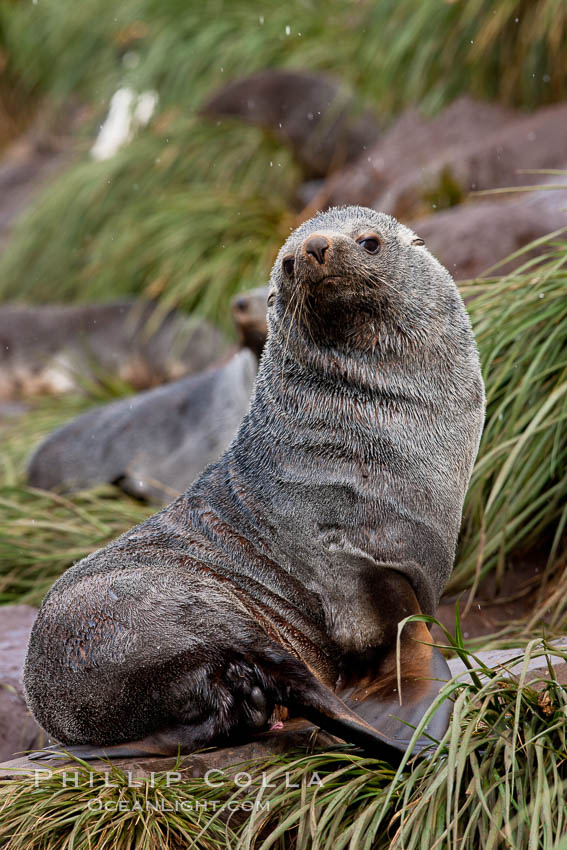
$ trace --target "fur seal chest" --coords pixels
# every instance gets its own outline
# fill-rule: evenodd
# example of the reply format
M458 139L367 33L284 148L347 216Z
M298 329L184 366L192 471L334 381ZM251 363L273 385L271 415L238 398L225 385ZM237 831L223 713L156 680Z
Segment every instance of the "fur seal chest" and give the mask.
M170 506L66 571L44 600L31 636L24 675L28 703L41 725L56 739L88 756L104 750L110 755L181 752L241 738L265 727L275 706L282 705L347 740L375 751L405 749L415 725L435 698L448 670L422 622L407 625L401 639L401 704L396 685L397 624L409 614L433 613L452 568L463 503L484 422L484 391L470 323L453 280L413 232L390 217L358 206L330 210L301 225L285 242L272 270L268 317L269 332L250 407L229 450ZM429 725L429 735L441 735L448 724L448 709L439 710Z

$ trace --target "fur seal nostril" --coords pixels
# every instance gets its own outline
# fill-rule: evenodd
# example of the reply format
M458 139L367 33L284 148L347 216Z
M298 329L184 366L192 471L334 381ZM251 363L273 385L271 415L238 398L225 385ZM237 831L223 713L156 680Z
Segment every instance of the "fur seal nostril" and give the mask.
M326 238L320 235L316 235L311 237L306 241L304 246L306 254L314 257L319 264L323 265L325 261L325 253L329 247L329 243Z
M288 255L283 258L282 263L282 267L286 275L291 278L293 276L295 267L295 259L294 255Z
M46 596L31 633L24 674L28 703L42 727L66 745L78 745L83 757L186 752L252 734L280 705L383 757L406 747L415 727L435 699L449 670L423 622L410 623L401 633L399 681L396 651L398 623L413 613L433 614L452 569L463 504L485 417L483 384L470 323L453 279L425 248L413 245L416 234L390 217L368 209L349 207L323 212L290 234L273 268L270 285L269 331L250 407L229 450L168 507L69 569ZM315 266L303 253L303 243L325 232L333 234L333 268L345 285L314 289L302 285ZM445 701L428 723L428 736L440 737L448 726L449 708ZM371 232L382 248L373 254L355 242ZM299 257L293 278L286 274L281 263L287 256ZM416 749L428 746L431 738L423 737Z

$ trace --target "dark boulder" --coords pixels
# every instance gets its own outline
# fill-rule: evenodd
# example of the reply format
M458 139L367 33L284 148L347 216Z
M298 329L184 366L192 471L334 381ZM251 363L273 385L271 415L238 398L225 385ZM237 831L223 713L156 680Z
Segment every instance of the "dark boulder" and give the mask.
M159 314L154 303L129 299L121 301L100 304L27 306L11 304L0 307L0 400L42 394L56 394L79 389L90 380L115 376L141 389L201 371L225 353L228 347L221 333L208 322L192 318L177 311Z
M357 158L362 151L374 143L380 134L377 116L371 111L362 107L346 84L327 75L280 69L268 69L234 81L210 97L202 108L202 114L211 118L234 118L263 127L290 147L307 178L322 177Z
M23 694L22 671L30 632L37 613L36 609L26 605L0 606L0 762L13 758L18 753L41 746L45 743L45 736L26 706Z

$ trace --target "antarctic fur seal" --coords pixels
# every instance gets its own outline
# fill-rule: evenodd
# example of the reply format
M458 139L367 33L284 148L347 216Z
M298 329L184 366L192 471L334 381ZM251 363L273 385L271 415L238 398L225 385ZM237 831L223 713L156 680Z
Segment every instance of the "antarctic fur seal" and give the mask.
M261 286L238 294L231 300L231 311L238 333L241 346L250 349L259 359L265 346L268 330L267 326L266 305L268 294L268 286Z
M56 739L87 756L184 752L245 737L267 725L274 706L282 705L347 740L380 753L406 749L414 725L438 695L439 680L450 676L423 623L411 623L402 633L399 680L396 675L397 623L412 613L432 614L452 568L462 507L483 424L484 392L477 353L468 317L453 280L413 232L389 216L359 206L328 210L301 225L286 241L272 269L268 316L269 332L250 407L229 450L168 507L69 569L46 596L31 634L24 675L28 704L41 725ZM440 736L447 726L449 710L442 707L429 724L429 735Z
M232 312L244 351L237 351L225 362L209 365L204 371L144 392L108 403L85 412L48 435L35 449L29 460L27 471L27 483L35 488L65 492L87 488L103 483L112 483L139 499L166 504L186 489L208 464L217 460L233 439L242 418L247 411L258 366L258 359L267 336L266 313L267 286L238 294L233 300Z
M137 499L166 504L186 489L207 465L217 459L231 442L248 407L257 369L257 360L250 350L237 351L226 363L171 383L105 404L83 413L47 436L34 451L28 463L27 482L31 487L66 492L88 488L103 483L114 484Z

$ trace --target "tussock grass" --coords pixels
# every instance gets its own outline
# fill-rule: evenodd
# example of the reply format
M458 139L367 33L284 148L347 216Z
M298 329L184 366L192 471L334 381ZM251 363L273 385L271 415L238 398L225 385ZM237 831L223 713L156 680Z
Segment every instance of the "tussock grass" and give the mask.
M32 92L24 87L21 80L13 67L11 51L5 25L4 17L0 11L0 154L21 133L25 130L32 118L37 104Z
M136 780L115 766L107 773L79 760L66 768L66 778L60 769L53 770L53 775L48 777L45 767L40 765L36 788L33 778L15 780L0 786L0 844L6 850L72 850L93 850L97 848L128 850L184 850L194 846L208 850L222 848L235 838L233 830L222 822L210 819L214 801L218 800L218 791L198 779L187 779L182 783L176 783L165 773L156 773L151 781Z
M480 450L467 497L461 547L449 591L476 583L491 570L504 571L509 552L538 545L549 553L549 570L561 562L567 513L567 298L567 245L563 236L558 241L548 240L548 252L539 259L529 259L517 271L498 279L462 287L463 296L470 297L469 308L480 353L487 391L487 417Z
M128 84L138 91L153 89L160 95L159 113L128 149L107 163L80 163L48 188L17 232L0 265L0 298L41 300L110 298L125 293L160 295L169 303L199 309L219 322L224 319L228 297L237 289L261 284L292 217L289 209L298 177L288 155L253 129L205 122L194 115L204 98L229 79L264 68L285 67L325 71L347 80L381 113L389 115L412 103L435 110L465 90L528 106L559 99L567 93L567 10L562 0L475 0L469 3L440 3L436 0L381 0L380 4L332 0L322 16L314 0L299 0L282 6L253 0L208 0L204 3L152 0L124 0L118 9L111 0L43 0L39 4L7 3L0 11L0 26L14 72L30 90L40 90L54 99L80 95L89 100L99 124L115 89Z
M1 455L0 460L0 604L17 602L38 605L54 581L67 567L99 548L148 516L155 509L135 501L110 486L68 496L44 492L25 487L22 482L26 460L32 448L56 427L106 397L101 391L98 396L48 398L35 402L30 413L0 424Z
M453 679L442 690L436 704L451 698L454 708L450 725L442 741L434 742L423 759L410 756L412 745L393 769L382 763L344 753L307 755L270 773L257 797L270 801L268 819L258 805L241 835L244 848L286 847L290 832L297 834L297 848L375 848L393 850L444 848L551 848L566 829L567 749L567 693L558 680L553 664L565 665L567 653L535 638L518 657L494 671L465 648L458 608L454 636L441 626L448 643L443 648L459 655L468 672ZM413 741L423 734L435 705L430 708L414 732ZM540 658L538 668L547 672L528 675L530 661ZM416 620L439 624L429 616L408 617L404 623ZM268 824L269 835L262 843L256 839ZM313 783L313 771L326 776L322 783Z
M17 70L28 83L58 95L82 92L97 102L107 99L119 82L133 83L136 88L157 88L167 103L192 105L225 79L267 67L284 66L329 71L346 78L386 111L422 101L437 107L464 90L529 107L561 98L567 93L565 66L567 11L562 0L473 0L467 3L440 3L436 0L383 0L379 3L352 4L345 0L331 0L322 16L315 0L294 0L284 6L262 0L210 0L200 3L177 0L123 0L119 8L109 0L85 0L80 5L68 0L46 0L33 9L26 4L8 4L2 13L8 46L12 47ZM140 61L131 61L133 52Z
M375 20L387 15L390 40L384 58L387 80L403 79L403 85L396 87L392 99L396 107L423 101L428 109L437 109L464 91L479 97L498 99L505 103L530 108L565 97L567 82L565 55L567 48L567 8L561 0L474 0L465 3L409 0L401 2L375 3Z
M5 486L0 488L0 603L24 603L38 605L53 583L66 568L100 548L156 511L123 495L110 486L76 494L69 498L56 494L37 491L30 488Z
M262 797L271 801L269 820L263 812L253 811L243 834L243 848L287 847L290 833L297 833L297 848L388 848L392 850L447 848L555 848L558 837L566 830L567 751L565 737L565 690L554 678L526 684L525 679L507 679L478 668L470 685L451 685L455 698L454 718L447 734L427 760L404 760L395 774L369 759L347 754L304 756L268 773L268 781L277 786ZM323 777L323 786L309 785L313 770ZM263 842L258 839L258 830L267 823L270 832Z
M70 850L74 848L130 847L261 848L286 848L331 850L434 850L489 850L506 847L515 850L551 850L567 829L567 752L566 731L567 693L556 677L553 664L567 662L567 654L534 640L528 647L519 675L487 669L465 651L459 636L453 647L470 663L469 679L449 683L443 696L454 700L453 720L445 737L420 761L405 754L399 765L390 765L344 747L328 752L292 753L227 769L221 787L212 789L202 779L185 779L166 787L166 773L141 782L142 787L129 787L128 776L114 767L108 780L95 771L89 787L89 765L77 763L77 788L69 781L64 789L58 772L34 785L30 779L14 779L0 786L0 843L8 850ZM544 656L550 673L529 682L526 673L529 659ZM167 801L171 809L145 811L145 801ZM243 771L251 775L250 785L244 776L235 782L235 773ZM186 811L175 810L175 801L186 801ZM115 810L122 799L124 811Z
M276 252L295 222L286 203L290 176L294 173L288 153L279 149L256 129L244 127L212 128L197 121L165 117L108 162L81 162L45 191L39 204L26 217L5 250L0 265L0 297L38 302L111 299L130 294L160 299L165 309L176 305L190 310L196 306L225 326L230 323L228 300L234 292L264 283Z

